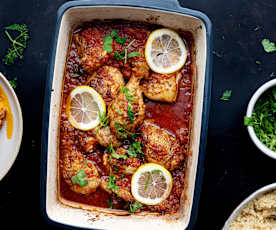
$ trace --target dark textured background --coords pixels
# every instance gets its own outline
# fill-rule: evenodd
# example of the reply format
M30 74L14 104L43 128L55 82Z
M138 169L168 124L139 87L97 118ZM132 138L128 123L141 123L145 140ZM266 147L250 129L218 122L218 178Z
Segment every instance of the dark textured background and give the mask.
M276 181L276 175L275 170L276 162L262 154L252 143L243 124L243 118L249 100L255 90L265 82L271 79L270 74L276 71L276 53L266 54L261 45L261 39L266 38L276 42L276 0L230 0L226 1L216 0L181 0L180 4L185 7L199 10L207 14L213 23L214 49L213 83L205 169L197 222L195 229L220 229L234 208L246 197L260 187ZM11 229L18 227L30 227L42 229L61 229L56 227L48 225L41 216L40 207L40 187L41 127L43 99L46 75L49 65L49 59L55 25L57 8L66 0L1 0L0 9L0 57L3 57L9 44L2 27L15 23L24 23L29 26L31 38L23 60L10 67L4 66L0 61L0 70L9 79L17 78L17 86L16 91L23 111L24 125L24 134L20 152L14 165L6 176L0 183L0 218L2 226L6 225ZM232 98L228 101L219 100L225 90L232 90ZM253 30L258 26L262 27L258 31ZM258 60L262 64L255 64Z

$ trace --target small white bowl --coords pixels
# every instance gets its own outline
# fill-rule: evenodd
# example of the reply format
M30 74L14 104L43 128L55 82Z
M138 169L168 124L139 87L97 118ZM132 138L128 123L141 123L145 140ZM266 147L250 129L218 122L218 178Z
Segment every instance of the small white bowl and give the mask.
M23 122L21 108L19 102L15 93L13 89L10 85L8 81L0 71L0 84L7 95L10 105L13 116L13 133L12 137L8 140L6 133L6 121L0 131L0 182L10 169L14 162L18 154L20 147L22 138L23 130Z
M247 117L251 117L253 112L254 112L254 108L256 103L262 94L269 89L273 87L276 87L276 79L274 79L267 82L263 85L255 92L250 101L248 105L246 115ZM252 126L248 126L247 129L250 137L259 150L260 150L265 154L270 157L274 159L276 159L276 152L270 149L260 141L256 135L253 127Z
M232 213L225 223L222 229L223 230L228 230L230 226L232 223L240 213L246 206L250 202L257 198L258 196L262 194L276 189L276 183L275 183L268 185L261 188L256 191L244 200Z

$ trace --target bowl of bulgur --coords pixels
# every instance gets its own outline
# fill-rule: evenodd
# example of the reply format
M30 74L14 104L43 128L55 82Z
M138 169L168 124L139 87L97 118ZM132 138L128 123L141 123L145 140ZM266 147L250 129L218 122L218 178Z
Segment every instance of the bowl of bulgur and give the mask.
M245 199L233 212L226 222L222 229L223 230L271 230L276 229L276 183L274 183L261 188Z

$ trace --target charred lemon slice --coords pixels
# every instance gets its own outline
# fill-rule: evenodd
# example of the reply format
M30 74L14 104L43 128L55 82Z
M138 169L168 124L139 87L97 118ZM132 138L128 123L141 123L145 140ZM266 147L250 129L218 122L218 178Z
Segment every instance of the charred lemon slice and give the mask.
M158 204L166 199L169 195L171 191L172 187L172 177L169 171L162 166L154 163L148 163L139 167L132 177L131 184L131 191L134 198L141 203L148 205L154 205Z
M98 113L104 114L106 111L106 106L104 101L100 94L99 94L92 88L88 86L79 86L72 90L67 100L66 109L66 113L69 121L75 128L86 131L95 128L100 122L100 114Z
M152 32L149 37L146 43L145 50L145 57L148 64L151 69L155 72L163 74L167 74L175 72L182 68L186 61L187 57L187 50L185 45L181 37L174 31L169 29L163 28L164 29L159 29Z

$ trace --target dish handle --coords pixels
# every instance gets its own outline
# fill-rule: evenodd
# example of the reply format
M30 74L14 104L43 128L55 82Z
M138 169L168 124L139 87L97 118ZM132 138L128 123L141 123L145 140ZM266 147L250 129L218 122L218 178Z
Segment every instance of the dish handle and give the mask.
M132 6L136 6L154 8L152 7L167 9L172 10L176 10L180 8L182 8L179 3L178 0L137 0L134 1L132 0L100 0L102 1L96 0L76 0L74 1L68 1L72 3L75 2L77 2L86 4L99 5L117 5Z

